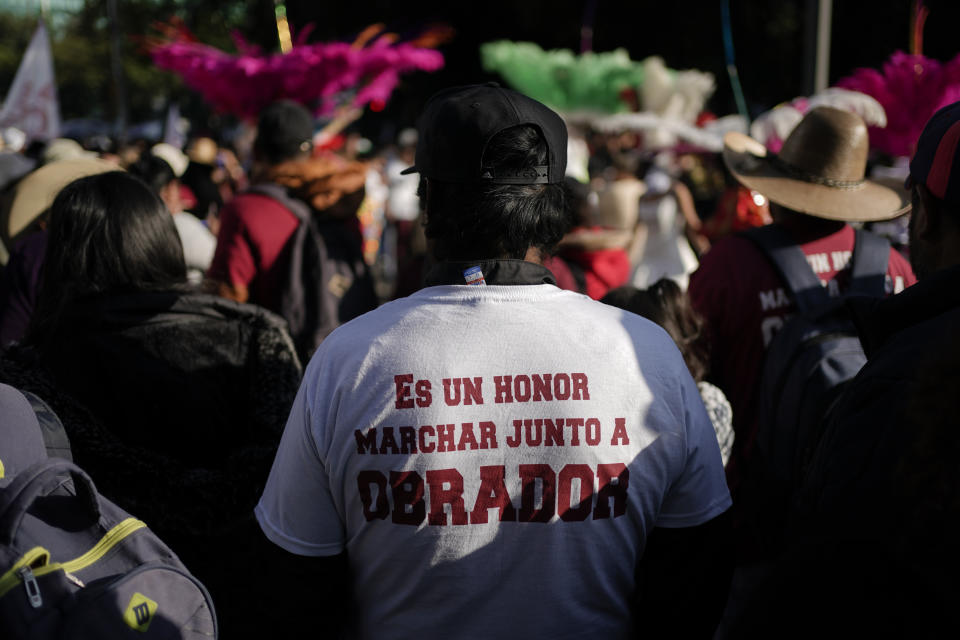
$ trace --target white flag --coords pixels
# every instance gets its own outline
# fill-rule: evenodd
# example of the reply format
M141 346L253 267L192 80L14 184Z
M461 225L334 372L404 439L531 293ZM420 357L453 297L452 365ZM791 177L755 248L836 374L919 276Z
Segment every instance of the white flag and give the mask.
M164 133L163 142L182 150L185 144L184 133L183 127L181 121L179 103L170 103L166 116L163 133Z
M49 38L43 22L40 22L29 44L0 111L0 127L16 127L26 134L28 140L40 139L49 140L58 136L60 127L59 110L54 79L52 56Z

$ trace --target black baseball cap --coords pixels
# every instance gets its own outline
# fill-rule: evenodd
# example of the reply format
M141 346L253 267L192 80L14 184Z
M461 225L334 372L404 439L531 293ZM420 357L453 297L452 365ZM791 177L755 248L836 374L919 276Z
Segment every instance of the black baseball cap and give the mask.
M567 129L559 115L538 101L494 83L447 88L433 95L428 101L418 123L419 134L414 165L402 173L419 173L423 176L440 181L460 183L526 184L554 184L563 182L566 167ZM517 125L531 125L539 130L548 147L548 164L507 171L493 166L484 166L484 153L490 140L500 132Z
M905 186L909 188L916 183L924 184L931 193L939 199L955 205L960 204L960 102L955 102L940 109L930 118L918 140L915 153L910 163L910 173Z
M255 148L270 161L280 161L290 159L310 150L314 129L314 118L308 109L302 105L290 100L279 100L269 104L259 115Z

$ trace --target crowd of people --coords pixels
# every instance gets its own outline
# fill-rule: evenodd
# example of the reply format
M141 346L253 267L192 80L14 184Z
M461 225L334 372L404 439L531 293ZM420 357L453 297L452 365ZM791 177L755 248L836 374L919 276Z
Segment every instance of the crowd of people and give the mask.
M419 123L379 150L342 122L321 129L310 110L292 101L275 101L259 115L254 141L245 147L198 134L183 147L147 140L97 153L67 139L0 151L0 422L20 422L9 394L27 397L43 431L47 455L71 458L89 474L102 494L147 524L211 592L223 637L575 637L932 637L953 623L960 486L954 464L956 265L960 260L960 170L954 169L960 102L937 111L920 137L905 186L873 181L867 128L857 114L827 106L812 109L773 155L745 134L727 134L723 153L645 147L643 134L576 132L544 104L494 84L442 90L425 104ZM770 379L776 343L798 315L817 325L827 310L856 328L855 354L828 355L856 368L833 386L802 397L788 445L770 404L801 393L795 378ZM11 436L0 442L0 487L22 466ZM881 222L910 220L909 244L883 237ZM590 150L581 167L567 160L575 142ZM796 468L779 464L785 445Z

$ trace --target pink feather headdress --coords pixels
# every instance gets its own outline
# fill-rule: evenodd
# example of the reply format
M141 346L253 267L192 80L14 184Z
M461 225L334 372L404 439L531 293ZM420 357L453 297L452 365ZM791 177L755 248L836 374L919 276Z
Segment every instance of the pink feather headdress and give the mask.
M935 111L946 105L960 100L960 55L947 62L942 62L919 55L896 52L883 66L881 71L865 68L857 69L853 74L838 81L834 86L858 91L873 97L883 106L888 124L884 128L869 127L871 147L894 156L912 157L916 142L925 124Z
M377 34L383 28L378 25L364 32L356 42L305 43L306 29L288 53L264 54L234 34L240 54L234 55L197 41L182 27L165 28L165 38L150 42L147 49L156 65L179 75L187 86L196 91L215 109L247 119L254 119L264 106L277 99L290 99L305 105L319 114L329 114L341 106L363 107L374 101L387 103L402 74L414 71L436 71L444 65L443 54L428 47L443 41L447 34L431 32L411 42L397 42L392 34Z

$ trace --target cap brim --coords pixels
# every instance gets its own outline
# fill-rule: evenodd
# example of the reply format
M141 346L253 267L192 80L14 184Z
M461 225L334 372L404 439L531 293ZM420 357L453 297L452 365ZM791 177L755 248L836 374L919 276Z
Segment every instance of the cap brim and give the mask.
M843 188L832 187L801 180L786 173L773 162L773 157L760 142L740 132L728 132L724 138L723 158L727 167L742 185L760 193L773 202L792 210L820 218L851 222L881 221L896 218L910 211L911 206L909 196L904 190L866 180L857 187Z

